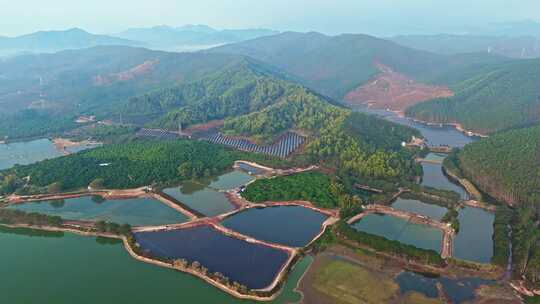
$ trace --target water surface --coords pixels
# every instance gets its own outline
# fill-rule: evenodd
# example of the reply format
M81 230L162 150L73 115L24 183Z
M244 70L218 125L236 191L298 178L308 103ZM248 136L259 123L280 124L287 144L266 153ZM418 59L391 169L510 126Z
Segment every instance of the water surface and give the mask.
M39 139L31 141L11 143L9 144L0 144L0 170L10 168L16 164L25 165L37 162L43 160L62 156L63 154L55 148L54 144L49 139Z
M460 224L460 230L454 240L454 255L456 258L483 263L490 263L493 253L493 239L492 241L493 230L494 214L481 209L469 207L460 210L458 219Z
M320 233L323 222L327 219L326 215L320 213L310 209L298 206L282 206L260 209L250 209L235 215L226 219L222 222L224 226L241 233L258 239L274 243L277 243L293 247L304 247L310 242Z
M453 191L459 194L462 199L468 199L469 196L465 189L449 180L442 170L442 165L438 164L426 163L422 163L422 166L424 174L422 180L422 185L438 189Z
M384 237L388 239L398 241L405 244L412 245L419 248L435 250L435 251L440 252L442 239L442 233L440 230L424 225L411 223L402 219L386 215L374 214L370 214L365 216L359 221L352 225L355 229Z
M224 193L192 183L182 185L184 186L163 189L164 193L172 197L193 209L207 216L215 216L232 211L234 207L228 200Z
M398 198L392 205L393 208L404 211L420 214L431 218L437 220L441 220L443 216L447 213L447 209L443 207L437 205L424 203L418 200L414 200L401 198Z
M453 147L462 147L477 139L474 137L469 137L451 126L432 126L425 124L419 123L405 117L400 117L395 113L383 110L370 108L363 106L358 106L353 108L358 111L379 116L387 120L412 127L420 131L427 141L429 145L436 146L447 145Z
M175 210L154 199L144 198L139 198L120 200L104 200L99 197L88 197L84 197L62 200L52 201L32 202L11 206L8 208L31 212L36 212L44 214L59 216L65 219L70 220L96 221L101 220L122 224L126 223L133 226L156 225L179 223L187 221L187 217Z
M251 175L242 171L236 170L225 174L218 177L210 183L210 187L215 189L222 190L228 190L236 188L246 184L254 179Z
M96 239L67 234L48 238L28 230L33 237L20 233L13 234L0 229L0 242L2 246L0 253L0 269L9 275L9 280L2 280L0 287L0 303L20 304L35 303L42 299L47 299L47 303L64 304L78 303L83 304L106 303L221 303L225 304L254 302L238 300L190 275L137 261L130 257L121 244L114 242L96 242ZM313 259L308 257L299 261L291 274L283 292L273 303L293 303L299 300L300 296L294 289L298 281Z
M453 303L458 304L467 302L475 299L475 290L481 286L493 284L493 281L485 280L478 278L470 278L452 279L445 277L428 277L421 274L406 271L397 276L396 281L399 285L402 294L412 291L421 293L430 298L437 298L438 296L437 283L441 284L445 292Z
M166 231L135 233L135 238L142 248L149 251L154 255L162 258L171 259L183 258L191 262L197 261L207 268L211 273L218 272L222 273L232 281L236 281L252 289L261 289L270 285L288 258L287 252L269 247L251 243L229 237L207 226L200 226L194 228Z

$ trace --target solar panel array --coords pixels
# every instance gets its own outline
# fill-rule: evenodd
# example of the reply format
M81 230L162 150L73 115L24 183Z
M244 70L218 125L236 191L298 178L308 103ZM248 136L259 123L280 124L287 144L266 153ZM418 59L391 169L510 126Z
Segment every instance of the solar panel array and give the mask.
M137 137L150 137L159 139L172 140L180 138L181 138L185 137L177 133L171 132L166 130L154 129L144 129L144 128L139 130L136 134Z
M243 151L260 153L283 158L287 157L301 146L305 141L305 137L293 132L287 132L271 145L267 146L263 146L255 144L245 139L241 139L225 136L220 133L210 136L207 140L213 143L220 144L232 147Z

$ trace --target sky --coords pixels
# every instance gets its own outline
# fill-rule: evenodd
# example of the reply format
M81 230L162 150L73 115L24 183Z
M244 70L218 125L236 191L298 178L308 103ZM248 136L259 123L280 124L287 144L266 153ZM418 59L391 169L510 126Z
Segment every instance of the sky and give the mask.
M39 30L61 30L75 27L79 27L94 33L115 33L131 27L143 27L166 24L173 26L188 24L206 24L218 28L270 28L278 30L317 31L329 34L346 33L364 33L380 35L415 33L447 32L465 26L477 26L489 23L524 20L533 20L540 21L540 0L534 0L175 0L0 0L0 35L9 36L21 35Z

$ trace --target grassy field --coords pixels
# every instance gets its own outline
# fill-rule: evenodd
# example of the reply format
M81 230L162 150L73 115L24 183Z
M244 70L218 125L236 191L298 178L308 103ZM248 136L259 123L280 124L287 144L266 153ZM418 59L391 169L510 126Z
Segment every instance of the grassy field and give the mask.
M333 303L340 304L351 304L362 303L371 304L388 303L396 296L399 291L399 286L389 277L383 276L353 264L342 261L331 261L320 268L315 276L313 284L314 289L331 299Z
M434 299L428 298L425 296L419 293L411 292L406 295L401 299L397 301L397 303L404 304L442 304L445 303L438 299Z

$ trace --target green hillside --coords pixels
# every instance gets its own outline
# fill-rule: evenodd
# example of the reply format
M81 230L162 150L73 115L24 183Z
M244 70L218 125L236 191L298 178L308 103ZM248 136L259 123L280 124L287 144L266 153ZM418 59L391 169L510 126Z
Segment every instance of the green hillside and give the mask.
M68 51L52 54L46 54L22 56L0 62L0 100L4 106L0 110L0 116L4 122L0 127L0 136L20 137L29 136L42 136L60 128L27 129L23 132L9 127L18 120L21 111L34 110L34 120L26 114L28 125L37 125L45 118L50 121L61 120L81 114L93 114L105 119L127 102L129 98L140 95L152 90L162 89L197 80L243 60L242 56L213 54L183 53L168 53L128 47L97 47L89 49Z
M530 127L531 128L518 129L500 133L466 146L458 155L458 162L462 172L466 177L471 179L482 190L499 200L514 204L536 203L540 201L540 126Z
M488 63L497 62L505 60L497 56L470 54L451 56L441 55L413 49L401 46L393 42L365 35L358 35L348 34L336 36L328 36L318 33L304 33L286 32L278 35L260 38L215 48L207 52L218 53L225 53L245 55L278 67L295 76L307 86L339 100L352 90L365 83L380 71L374 66L378 62L390 67L395 70L421 81L440 83L444 83L446 73Z
M416 105L407 110L407 115L421 120L440 123L460 123L467 129L482 133L490 133L515 127L531 125L540 121L540 60L532 60L514 61L492 67L470 78L455 85L455 97L437 99Z

